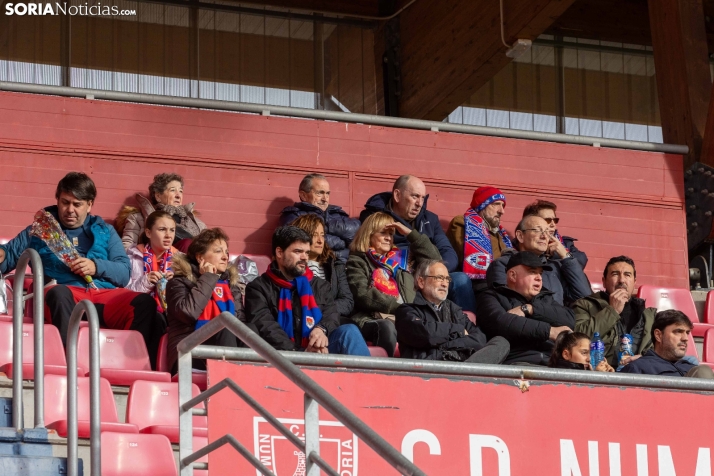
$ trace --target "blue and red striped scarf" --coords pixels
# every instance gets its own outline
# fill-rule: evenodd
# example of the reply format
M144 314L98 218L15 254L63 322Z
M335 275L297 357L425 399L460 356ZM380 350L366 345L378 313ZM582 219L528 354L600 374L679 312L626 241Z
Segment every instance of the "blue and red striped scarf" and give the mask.
M396 278L399 269L407 271L408 250L403 250L395 247L387 253L383 255L376 252L373 248L369 248L366 253L368 257L377 267L372 274L372 284L376 289L385 294L398 298L399 294L399 290Z
M278 312L277 321L281 327L292 341L295 342L292 306L292 294L294 288L296 290L300 299L302 314L301 339L300 345L303 349L307 347L309 339L309 335L312 330L322 319L322 313L315 300L310 283L313 276L312 271L307 267L305 274L297 277L292 281L288 281L278 276L269 268L267 272L268 277L280 288L278 303Z
M230 283L226 280L219 280L215 286L211 294L211 298L199 317L198 318L195 325L195 329L198 329L220 314L225 311L235 315L235 306L233 297L230 288Z
M149 274L152 270L160 272L164 275L168 273L172 272L172 259L173 253L171 247L163 253L161 259L157 259L150 244L146 244L143 248L143 261L145 274ZM164 313L166 306L166 287L164 281L163 285L156 284L150 294L154 298L157 303L157 310ZM138 245L139 251L143 245Z
M468 275L470 279L485 279L487 268L493 260L493 252L490 235L488 228L483 219L475 210L469 209L464 215L465 228L463 272ZM499 232L507 248L512 248L512 243L506 231L503 227L499 226Z

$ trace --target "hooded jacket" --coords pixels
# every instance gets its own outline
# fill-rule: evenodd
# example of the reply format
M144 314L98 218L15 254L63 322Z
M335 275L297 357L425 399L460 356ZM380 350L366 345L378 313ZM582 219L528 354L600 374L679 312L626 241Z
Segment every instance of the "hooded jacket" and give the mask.
M365 208L360 215L360 221L362 222L371 215L377 212L382 212L390 214L396 220L417 231L422 234L426 235L438 250L440 254L440 259L445 262L447 269L450 273L456 271L460 264L456 253L445 233L441 225L437 215L427 210L428 194L424 199L423 205L419 213L412 224L399 217L399 216L387 209L392 197L392 192L383 192L373 196L365 203ZM409 243L406 237L399 234L394 234L394 245L404 250L409 247Z
M346 270L349 286L354 299L354 309L355 313L352 318L358 326L362 327L365 322L372 320L375 312L390 314L394 314L400 305L396 298L380 291L372 285L372 274L377 267L364 252L353 252L348 259ZM440 259L439 252L426 235L420 234L414 228L407 237L409 246L410 260L416 261L423 259ZM408 271L398 269L396 279L398 289L404 303L412 303L416 294L414 286L414 276Z
M543 282L543 287L552 292L554 300L561 305L568 305L581 298L588 296L592 293L591 285L580 264L574 257L563 259L542 257L543 263L551 266L552 270L543 270L542 276ZM486 278L489 286L506 285L506 267L511 256L519 251L505 250L501 257L491 263L487 271Z
M124 286L129 282L130 272L130 262L124 251L121 240L113 228L100 217L88 214L82 226L87 234L92 237L93 242L85 257L91 259L96 266L96 272L92 279L99 289L110 289ZM0 246L5 252L5 259L0 265L0 272L6 273L14 269L18 260L25 249L31 248L37 251L42 261L46 282L54 278L59 284L83 287L87 286L86 281L80 276L72 272L68 265L61 261L41 239L30 235L31 226L28 227L7 243ZM44 208L59 222L57 205Z
M246 321L241 291L239 286L240 280L237 268L231 264L222 275L208 273L200 274L198 265L190 262L181 253L173 256L172 264L174 271L174 277L168 281L166 290L168 331L168 345L167 358L168 368L172 369L178 358L177 346L182 340L193 332L198 318L210 301L214 288L219 280L228 280L233 298L236 317L242 321Z
M575 331L585 333L592 338L595 332L599 333L602 341L605 345L605 358L614 369L619 365L617 356L621 337L627 332L619 314L609 303L609 298L606 292L602 291L576 301L573 305L575 316ZM642 354L652 348L651 331L657 311L657 308L646 308L645 301L633 296L630 301L632 308L632 312L638 316L638 321L630 332L635 337L635 341L640 343L635 350L635 354Z
M445 322L440 319L432 304L425 299L421 293L417 291L413 303L400 305L395 312L396 320L397 338L400 348L400 354L402 358L406 358L430 360L442 360L444 351L451 349L468 349L479 350L486 345L487 339L483 332L467 318L460 307L448 299L442 302L441 306L447 306L452 322Z
M325 211L315 205L305 202L296 202L291 206L285 207L281 212L279 222L281 226L287 225L291 223L299 217L306 214L314 214L320 217L325 225L326 242L330 249L336 253L338 260L344 263L347 259L349 255L349 246L353 239L360 225L360 221L355 218L350 218L348 214L341 207L334 205L329 205Z
M260 336L278 350L300 350L300 342L302 338L302 307L298 293L293 288L292 299L293 327L295 340L293 343L277 321L279 296L281 288L265 273L247 285L245 301L246 313L250 322L256 327ZM322 313L322 318L318 325L325 329L328 337L339 325L339 314L333 300L329 282L314 276L310 283L315 300ZM277 275L284 278L275 261L270 264L272 271Z
M544 288L530 301L517 292L505 286L497 285L476 295L477 309L476 313L479 326L489 339L499 335L505 338L510 342L512 353L533 350L550 354L553 348L553 342L549 340L551 327L567 326L572 330L575 325L574 314L572 310L561 305L554 300L552 292ZM525 317L508 312L512 309L519 307L524 304L531 304L533 308L533 316Z
M671 362L662 358L651 348L639 358L633 361L621 369L620 372L625 373L654 375L680 377L685 376L695 366L689 359L683 359L676 362Z

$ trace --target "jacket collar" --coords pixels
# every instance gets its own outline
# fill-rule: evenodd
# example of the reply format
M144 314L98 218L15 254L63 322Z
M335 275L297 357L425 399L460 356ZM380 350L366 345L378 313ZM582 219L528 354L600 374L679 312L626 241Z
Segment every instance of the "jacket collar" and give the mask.
M391 204L392 192L383 192L374 195L367 201L366 206L376 211L382 211L390 214L396 219L408 225L408 222L395 214L395 213L391 211ZM414 220L413 223L419 226L425 219L427 211L427 204L429 195L426 195L420 212Z
M294 208L300 211L317 214L321 216L325 215L328 213L342 213L346 215L346 211L345 213L340 206L330 204L324 212L320 207L307 202L301 201L294 203L293 208Z
M532 302L545 296L549 295L553 295L554 293L548 290L543 286L541 290L533 299L529 300L525 297L516 291L509 288L505 285L495 283L493 287L496 292L507 297L511 298L515 298L521 301L526 302Z
M566 369L581 370L587 370L584 364L581 364L568 361L561 357L557 359L556 368Z

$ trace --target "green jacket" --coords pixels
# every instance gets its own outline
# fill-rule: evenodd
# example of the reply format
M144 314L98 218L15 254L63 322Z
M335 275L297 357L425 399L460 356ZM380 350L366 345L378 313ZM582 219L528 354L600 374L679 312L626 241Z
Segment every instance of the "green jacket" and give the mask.
M347 262L346 271L350 289L353 295L355 312L352 317L356 324L361 327L365 322L374 319L374 312L379 312L387 314L394 314L400 305L395 298L383 293L372 286L372 275L377 266L362 252L351 252ZM410 244L410 260L416 262L422 259L441 259L440 253L427 236L413 229L406 238ZM416 293L413 275L409 272L398 270L396 279L400 294L404 303L413 303Z
M575 331L584 333L592 338L595 332L599 333L601 339L605 345L606 351L605 355L607 360L615 369L618 365L617 356L621 335L627 333L620 320L620 316L613 307L609 305L609 300L607 294L601 291L575 301L572 306L575 312ZM645 308L644 300L634 297L630 300L640 312L640 319L631 332L639 344L635 350L635 354L642 354L653 347L651 336L651 331L657 308ZM636 337L633 333L640 334Z

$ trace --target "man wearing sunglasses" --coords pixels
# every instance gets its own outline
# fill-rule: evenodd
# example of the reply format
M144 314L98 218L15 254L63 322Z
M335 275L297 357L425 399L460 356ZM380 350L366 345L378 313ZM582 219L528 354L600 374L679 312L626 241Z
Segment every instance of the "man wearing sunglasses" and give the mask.
M552 202L544 200L537 200L526 206L523 213L523 217L531 215L536 215L546 220L550 233L553 238L549 243L547 255L551 256L558 255L562 258L566 253L570 253L581 265L584 269L588 260L587 255L583 252L577 249L574 242L578 240L568 236L561 236L557 228L560 219L556 216L557 206Z
M550 269L544 269L542 277L543 287L552 292L554 300L560 305L568 305L579 299L592 294L591 286L584 272L581 264L559 243L555 253L549 257L547 252L553 240L547 222L539 216L532 215L523 218L516 228L514 244L520 252L527 251L538 255L544 264L548 264ZM506 271L509 260L514 256L515 251L507 250L503 255L489 266L486 276L489 287L496 285L505 285L507 281Z
M477 363L499 364L503 362L510 352L510 345L504 337L496 336L489 341L484 333L466 317L461 308L447 298L450 280L449 273L443 262L436 260L422 260L415 271L415 284L417 292L413 303L400 305L395 312L397 334L401 357L428 360L441 360Z

